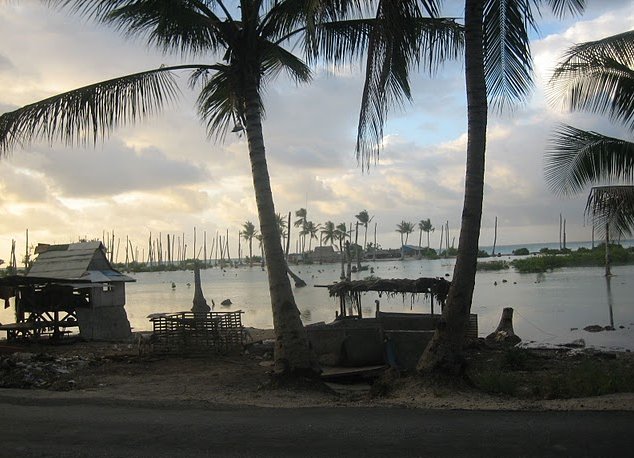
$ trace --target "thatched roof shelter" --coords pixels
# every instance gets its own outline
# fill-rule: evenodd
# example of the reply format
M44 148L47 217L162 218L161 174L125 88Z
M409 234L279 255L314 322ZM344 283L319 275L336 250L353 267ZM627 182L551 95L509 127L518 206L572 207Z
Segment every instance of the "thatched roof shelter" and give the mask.
M404 296L410 294L413 302L419 293L430 298L431 302L432 314L433 312L433 304L435 298L443 307L445 302L451 283L443 278L431 278L423 277L416 279L373 279L349 281L343 281L327 286L330 296L335 296L339 298L342 306L342 313L345 313L343 306L345 302L350 302L360 311L360 300L363 293L371 291L378 292L380 297L384 293L389 297L399 294Z

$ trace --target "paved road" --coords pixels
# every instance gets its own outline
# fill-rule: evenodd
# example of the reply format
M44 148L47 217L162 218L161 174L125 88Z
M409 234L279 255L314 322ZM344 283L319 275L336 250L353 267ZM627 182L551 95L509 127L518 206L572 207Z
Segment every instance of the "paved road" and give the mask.
M401 457L420 456L512 456L567 456L634 456L634 412L510 412L436 411L395 408L299 408L295 409L194 407L181 405L159 406L129 403L85 403L50 400L34 402L0 399L0 457L179 457L234 456L256 457L319 456Z

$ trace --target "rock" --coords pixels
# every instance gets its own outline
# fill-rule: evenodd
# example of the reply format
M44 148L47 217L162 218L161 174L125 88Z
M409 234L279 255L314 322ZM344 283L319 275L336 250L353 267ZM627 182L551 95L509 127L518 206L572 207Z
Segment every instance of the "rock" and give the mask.
M615 328L612 326L605 326L604 329L606 331L615 331Z
M590 325L583 328L583 329L588 332L594 332L592 333L604 331L603 330L605 329L602 326L598 325Z
M232 301L230 299L226 299L221 302L222 307L223 306L228 306L232 305Z
M584 339L577 339L571 342L560 345L563 347L570 348L585 348L586 344Z

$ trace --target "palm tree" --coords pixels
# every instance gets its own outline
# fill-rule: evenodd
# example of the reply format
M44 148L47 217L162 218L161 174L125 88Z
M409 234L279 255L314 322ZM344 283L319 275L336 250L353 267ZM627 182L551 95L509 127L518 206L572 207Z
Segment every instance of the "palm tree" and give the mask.
M277 226L280 236L280 241L282 244L282 246L284 246L284 242L287 235L287 223L283 216L279 213L276 213L275 217Z
M323 225L321 231L322 237L324 243L330 243L332 246L337 238L337 234L335 224L331 221L326 221Z
M304 227L307 221L307 211L305 208L301 208L295 212L295 216L299 218L294 222L294 227L302 228L299 233L299 237L300 249L303 256L303 252L304 254L305 238Z
M317 234L320 228L319 224L315 224L314 222L310 221L306 221L304 224L300 233L304 238L309 235L309 245L308 250L310 253L312 246L312 239L318 239Z
M340 278L345 280L346 276L345 271L345 266L346 256L344 256L344 247L345 239L347 238L348 234L346 223L341 223L336 226L334 233L335 238L338 242L341 259L341 273Z
M606 186L595 186L591 188L586 207L586 215L591 217L594 227L599 228L599 232L603 232L605 239L605 277L611 277L610 234L621 236L630 236L634 231L634 185L608 185Z
M360 223L364 226L364 240L363 249L365 250L367 247L367 234L368 224L373 220L374 216L370 217L367 211L367 210L364 209L356 215L355 216Z
M464 371L462 349L469 318L474 289L482 212L488 107L488 97L492 100L492 106L502 109L515 102L524 100L532 88L532 65L530 49L529 28L537 29L535 14L541 5L547 4L557 16L584 11L585 0L509 0L502 2L495 0L465 0L465 75L467 98L467 150L465 190L457 256L450 289L442 314L443 326L439 326L417 365L420 372L439 371L455 374Z
M532 85L532 67L529 42L529 28L537 29L535 14L545 3L558 15L580 12L584 9L585 0L465 0L464 38L465 74L467 93L468 136L464 199L457 258L451 287L442 317L443 323L424 352L418 368L422 372L435 370L451 373L462 372L461 354L473 296L482 210L488 105L488 97L492 99L493 105L500 109L525 98ZM433 15L438 14L440 1L404 0L384 3L391 20L385 22L386 30L379 34L368 51L366 82L362 100L357 145L357 155L365 166L378 157L383 135L383 126L388 108L409 97L409 72L413 63L419 62L418 45L415 32L408 27L412 18L420 18L421 8ZM453 46L446 42L444 52L429 62L432 69L446 58L454 57L460 48L458 37L454 37Z
M295 46L303 41L306 49L314 52L310 37L316 26L339 2L307 2L296 0L262 1L241 1L234 18L225 0L168 1L163 0L48 0L48 4L109 24L129 35L145 38L149 45L186 56L221 56L220 61L207 64L191 64L162 67L90 85L31 104L0 117L0 155L35 139L60 140L70 144L94 142L107 136L117 127L141 120L161 110L165 104L178 96L175 73L191 71L190 86L200 88L197 104L200 117L206 124L210 136L223 137L229 127L246 132L263 247L266 258L276 340L275 369L278 374L315 374L316 364L293 296L281 247L267 165L262 127L263 108L261 94L266 84L282 71L297 82L309 81L311 73L309 67L284 46Z
M624 124L630 135L634 132L634 30L594 41L579 44L570 48L556 68L551 79L551 84L554 89L553 95L560 96L566 108L604 114L614 121ZM634 142L606 136L596 132L588 132L565 124L558 127L553 136L550 149L545 155L545 173L548 184L555 193L563 195L575 195L589 185L600 183L634 183ZM611 231L616 235L630 235L634 230L634 185L605 185L592 187L586 207L586 215L591 217L594 227L604 234L606 242L606 276L610 275L609 239Z
M430 239L429 241L430 233L431 231L432 233L435 229L432 225L432 224L429 218L425 220L420 220L418 224L418 227L420 231L419 236L419 246L421 245L422 233L422 232L426 232L427 236L427 247L429 250L430 244Z
M253 263L252 246L252 241L257 233L257 231L253 223L248 221L243 224L243 229L241 232L242 238L249 242L249 267L252 267Z
M400 235L401 239L401 259L404 259L404 247L407 243L409 235L414 231L414 225L410 222L403 221L397 225L396 233L397 231Z

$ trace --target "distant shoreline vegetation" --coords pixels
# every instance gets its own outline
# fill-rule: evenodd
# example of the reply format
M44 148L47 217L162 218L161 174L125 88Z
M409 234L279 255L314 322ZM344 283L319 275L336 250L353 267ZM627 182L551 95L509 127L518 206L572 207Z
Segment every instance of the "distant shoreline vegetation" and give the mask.
M605 244L600 244L593 249L581 247L574 251L567 249L558 249L542 248L539 253L529 257L507 261L497 261L479 262L477 267L479 271L503 270L513 266L519 273L541 273L564 267L599 267L605 265ZM626 247L616 244L610 244L610 255L612 265L621 265L634 264L634 247ZM528 255L528 250L513 250L513 255Z

